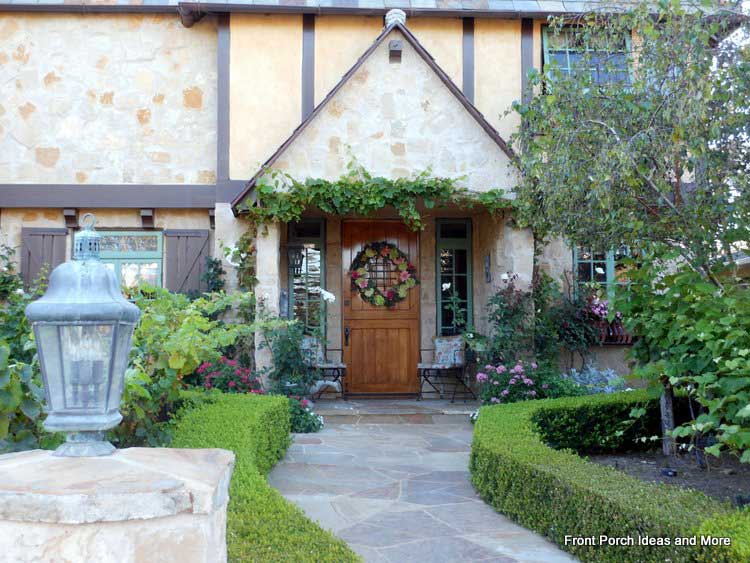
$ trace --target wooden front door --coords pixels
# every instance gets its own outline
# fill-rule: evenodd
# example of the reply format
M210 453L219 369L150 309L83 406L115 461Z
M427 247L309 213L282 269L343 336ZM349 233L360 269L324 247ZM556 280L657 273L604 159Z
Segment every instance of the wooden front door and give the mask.
M407 297L391 308L372 305L361 298L358 291L351 286L350 267L358 252L369 243L385 241L399 248L417 268L416 276L419 280L419 245L418 234L410 230L401 221L375 220L349 220L342 223L342 270L344 361L347 365L347 394L403 394L418 393L417 364L419 360L419 316L420 294L419 285L408 290ZM396 272L373 271L373 275L388 285L388 277L398 276ZM381 261L370 265L374 270L383 269Z

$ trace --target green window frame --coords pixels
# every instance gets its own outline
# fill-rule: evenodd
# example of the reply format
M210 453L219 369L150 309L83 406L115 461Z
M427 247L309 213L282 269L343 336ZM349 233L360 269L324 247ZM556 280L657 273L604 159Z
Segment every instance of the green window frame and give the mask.
M437 318L437 332L439 336L449 336L461 333L461 327L457 326L452 312L449 308L452 292L456 290L464 295L460 300L465 316L467 328L473 325L473 283L472 260L472 219L436 219L436 296ZM444 284L451 285L444 290Z
M595 82L601 84L612 82L627 82L630 77L630 70L627 55L631 52L632 44L630 35L625 35L622 47L615 49L573 45L573 40L569 31L575 26L564 26L556 36L553 32L547 25L542 27L543 59L543 68L545 69L555 61L562 72L570 73L575 66L575 58L584 53L590 57L595 64L600 55L609 57L615 55L622 55L624 66L621 71L614 73L608 73L602 70L597 66L588 68L591 73L596 73L594 77Z
M605 252L593 250L587 247L575 247L573 251L573 261L575 269L575 277L577 286L592 282L597 284L606 290L607 295L612 296L617 286L627 286L629 282L625 279L621 279L617 276L624 272L619 263L622 256L631 252L626 248L609 250Z
M303 219L288 225L288 248L300 247L304 255L300 273L296 275L287 257L288 303L287 318L302 322L306 334L319 333L324 336L326 332L326 305L320 292L311 292L308 288L319 287L326 290L325 245L325 235L326 225L323 217L313 219Z
M163 284L163 233L159 231L97 231L101 238L101 245L100 258L103 263L111 265L119 283L127 286L127 280L123 280L124 266L143 264L156 264L154 284L160 288ZM113 251L107 239L117 237L123 238L127 240L119 249ZM147 238L154 239L155 244L143 244ZM130 245L134 248L126 248Z

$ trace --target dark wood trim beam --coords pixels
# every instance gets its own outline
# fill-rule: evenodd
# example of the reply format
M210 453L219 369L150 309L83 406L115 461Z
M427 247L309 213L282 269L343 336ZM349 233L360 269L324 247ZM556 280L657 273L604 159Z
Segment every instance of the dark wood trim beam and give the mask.
M218 183L229 180L230 156L229 152L230 148L230 39L229 14L221 14L218 19L217 58L217 177Z
M315 104L315 15L311 14L303 14L303 21L302 52L301 87L301 115L303 121L313 112Z
M88 185L73 184L66 185L44 184L0 184L0 208L34 207L39 208L196 208L213 208L216 201L216 185L148 185L136 184Z
M534 20L526 18L521 20L521 68L522 102L527 103L531 100L532 92L528 85L528 73L534 68L533 57L534 45L533 36Z
M462 47L462 90L467 99L474 104L475 84L475 61L474 38L474 18L463 18L463 24Z

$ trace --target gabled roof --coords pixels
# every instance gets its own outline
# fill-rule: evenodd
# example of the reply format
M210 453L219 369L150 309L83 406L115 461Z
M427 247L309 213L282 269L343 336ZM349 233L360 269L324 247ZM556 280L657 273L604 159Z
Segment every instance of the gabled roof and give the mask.
M511 148L482 114L471 102L438 64L417 39L404 25L397 22L384 28L372 44L346 73L342 77L336 85L260 168L253 177L249 180L240 194L236 196L232 202L232 208L236 212L238 207L248 196L252 196L256 183L274 164L285 151L300 135L306 128L323 110L327 105L392 31L398 30L440 80L455 97L490 138L509 159L513 160L517 157Z

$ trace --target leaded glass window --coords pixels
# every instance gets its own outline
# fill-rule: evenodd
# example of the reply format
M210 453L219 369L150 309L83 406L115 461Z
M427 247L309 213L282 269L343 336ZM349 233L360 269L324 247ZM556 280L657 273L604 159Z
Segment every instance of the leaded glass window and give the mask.
M321 290L325 288L324 236L325 222L321 219L306 219L289 225L289 232L287 250L289 290L289 318L301 321L307 334L325 330L325 308Z
M121 285L128 288L132 288L143 282L160 287L162 283L163 235L157 231L99 231L100 237L100 256L103 263L114 272Z
M471 221L467 219L437 220L436 252L437 256L437 307L438 335L445 336L458 334L472 323L472 292Z
M623 286L629 284L628 272L629 266L625 263L625 259L633 255L629 247L623 245L616 249L607 251L594 250L588 247L579 247L574 250L574 258L576 281L579 285L594 283L606 290L608 294L612 294L616 286Z

